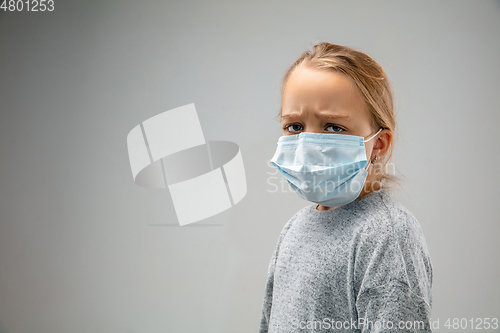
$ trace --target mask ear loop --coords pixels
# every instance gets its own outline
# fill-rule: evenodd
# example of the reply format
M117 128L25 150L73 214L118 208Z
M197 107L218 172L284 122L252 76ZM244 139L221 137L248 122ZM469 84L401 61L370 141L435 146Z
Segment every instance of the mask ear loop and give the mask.
M364 140L363 142L365 143L369 141L375 137L377 135L378 135L383 128L381 127L375 134L368 139ZM369 160L367 166L365 168L366 172L367 171L370 165L374 163L371 162L371 160ZM374 161L375 162L377 158L377 156L375 156Z
M375 134L368 139L364 140L363 142L365 143L369 141L375 137L375 136L379 134L379 133L383 128L381 127Z

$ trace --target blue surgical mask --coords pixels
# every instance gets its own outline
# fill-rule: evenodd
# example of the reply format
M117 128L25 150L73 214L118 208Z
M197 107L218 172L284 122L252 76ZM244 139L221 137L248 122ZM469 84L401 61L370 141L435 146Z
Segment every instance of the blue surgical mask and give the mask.
M303 132L299 134L279 137L277 151L271 160L271 162L287 180L294 191L304 199L328 207L334 207L344 205L355 200L360 194L366 180L368 166L365 147L364 143L374 138L382 129L381 127L378 132L365 141L363 137L353 135Z

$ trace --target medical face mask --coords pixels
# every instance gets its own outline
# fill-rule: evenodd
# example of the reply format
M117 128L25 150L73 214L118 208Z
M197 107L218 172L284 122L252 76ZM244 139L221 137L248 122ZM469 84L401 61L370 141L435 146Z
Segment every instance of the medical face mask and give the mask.
M381 127L378 132L365 141L363 137L352 135L302 132L299 134L279 137L277 150L271 161L272 165L284 176L294 191L304 199L328 207L334 207L344 205L353 201L359 196L366 180L368 166L365 147L364 143L374 138L382 129Z

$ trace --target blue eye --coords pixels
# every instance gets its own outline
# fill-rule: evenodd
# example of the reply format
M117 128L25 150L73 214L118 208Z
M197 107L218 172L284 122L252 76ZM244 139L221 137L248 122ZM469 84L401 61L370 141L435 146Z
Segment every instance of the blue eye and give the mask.
M285 129L291 132L295 132L303 130L303 129L302 125L298 124L291 124L287 126L286 125Z
M333 130L329 130L329 132L340 132L345 130L340 127L336 125L329 125L325 128L327 128L327 130L331 128Z

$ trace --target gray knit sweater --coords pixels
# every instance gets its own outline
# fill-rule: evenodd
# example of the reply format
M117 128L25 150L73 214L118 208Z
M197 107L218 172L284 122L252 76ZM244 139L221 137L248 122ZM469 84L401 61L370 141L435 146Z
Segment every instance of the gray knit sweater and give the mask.
M270 260L259 332L431 332L429 325L432 301L431 289L433 276L431 260L422 230L416 218L385 189L368 194L348 204L326 211L318 211L316 203L308 205L295 214L284 227L279 237L276 249Z

